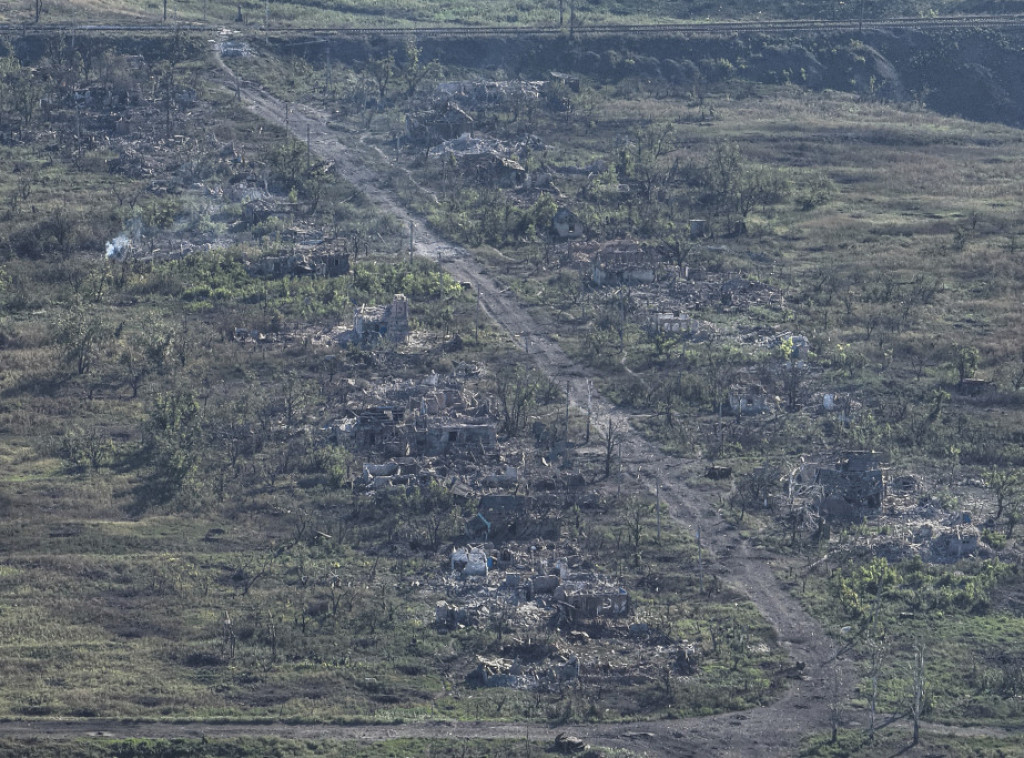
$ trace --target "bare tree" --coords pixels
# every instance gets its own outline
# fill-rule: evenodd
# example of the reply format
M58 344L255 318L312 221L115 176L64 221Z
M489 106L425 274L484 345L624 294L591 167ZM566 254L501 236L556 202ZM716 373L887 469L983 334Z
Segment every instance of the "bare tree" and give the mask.
M926 683L925 650L924 642L919 639L914 646L914 658L912 666L911 687L911 702L910 713L913 725L912 745L917 745L919 741L919 734L920 722L926 703Z
M495 390L502 416L502 431L512 437L516 436L523 428L536 403L537 393L540 387L540 380L535 370L518 365L513 369L499 372L495 379Z
M984 480L995 496L997 508L994 520L998 521L1007 505L1019 498L1022 481L1019 472L1011 471L1001 468L993 468L983 474Z
M612 457L616 447L620 442L622 434L621 428L609 416L605 438L604 476L608 478L611 472Z
M880 638L870 641L870 660L869 675L871 686L869 697L869 726L868 731L869 739L873 740L875 735L875 726L879 688L878 683L885 652Z
M622 518L635 566L639 565L641 557L640 545L644 535L648 520L653 508L650 502L640 497L631 497L626 501Z
M830 741L834 744L838 738L838 730L842 723L845 709L845 690L842 666L834 656L828 680L828 703L831 734Z

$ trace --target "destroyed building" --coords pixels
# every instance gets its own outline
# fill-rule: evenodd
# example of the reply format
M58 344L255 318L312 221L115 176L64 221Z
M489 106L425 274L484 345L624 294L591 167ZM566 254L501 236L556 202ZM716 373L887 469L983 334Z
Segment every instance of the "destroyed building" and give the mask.
M591 278L594 284L600 286L613 286L651 284L657 280L658 257L651 253L636 241L620 240L603 243L592 243L584 248L591 261Z
M822 516L837 519L855 518L863 508L878 509L886 495L886 473L883 467L884 455L870 451L847 451L828 463L804 463L791 474L788 486L791 499L811 499L813 508Z
M468 80L443 82L437 85L434 94L435 100L458 104L460 107L476 110L505 106L515 103L526 103L539 101L541 94L547 83L543 81L508 80L500 81Z
M603 584L595 580L587 581L574 580L562 583L553 593L553 599L557 604L560 617L564 622L571 624L586 620L592 620L602 617L619 617L628 615L630 608L630 597L624 588Z
M555 503L531 496L515 494L501 494L489 493L481 495L476 514L466 520L466 534L469 539L485 539L499 543L514 539L528 539L535 538L554 539L559 536L562 520Z
M433 144L454 139L471 131L473 127L473 118L452 101L444 101L428 112L406 115L406 139L417 144Z
M671 311L659 311L650 312L649 321L650 332L665 334L685 334L692 333L696 327L694 320L687 314L677 310Z
M354 341L362 343L371 343L382 338L394 343L405 342L410 330L408 302L404 294L396 294L391 303L386 306L370 306L362 305L356 308L354 314L353 329Z
M556 238L564 240L571 239L578 239L582 237L584 233L583 224L577 215L569 209L563 206L557 209L552 221L552 230L553 234Z
M773 408L772 400L763 386L756 384L734 384L729 388L728 401L730 413L737 416L744 415L756 415L770 412Z
M447 454L458 448L473 448L483 450L494 447L497 441L495 424L486 419L478 420L472 422L448 423L429 427L423 430L415 429L413 439L413 450L424 455L435 456Z
M337 440L347 439L354 448L373 454L401 458L410 456L433 457L455 456L492 458L497 444L496 420L489 415L486 404L478 404L471 393L465 392L461 378L449 377L442 382L435 373L425 380L378 387L361 401L350 401L347 417L354 420L328 425ZM479 473L476 485L492 488L514 486L518 479L518 469L509 465L496 469L492 467ZM374 487L385 486L382 481Z
M525 168L516 159L528 147L523 144L509 144L496 139L476 137L466 133L455 139L448 140L429 150L430 157L438 160L449 161L457 167L460 172L471 176L481 184L511 188L525 187L529 182L529 177Z

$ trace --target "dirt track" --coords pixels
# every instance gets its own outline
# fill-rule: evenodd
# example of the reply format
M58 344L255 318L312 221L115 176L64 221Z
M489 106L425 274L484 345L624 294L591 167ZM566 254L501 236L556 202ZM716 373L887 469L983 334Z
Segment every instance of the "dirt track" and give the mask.
M583 726L568 730L600 744L643 749L651 754L683 755L713 750L715 755L791 755L800 736L828 727L827 678L833 651L820 625L779 585L767 564L767 557L749 546L689 488L687 481L698 462L671 458L631 431L622 439L623 460L659 470L662 497L672 515L692 533L698 521L702 523L702 538L721 578L748 596L777 630L779 642L792 658L806 663L805 679L795 681L787 693L772 705L749 712L676 722L643 723L634 728ZM577 407L587 407L586 368L571 359L509 291L501 290L465 249L441 239L430 230L424 220L409 213L379 184L380 171L375 168L386 160L383 155L355 151L340 142L327 127L327 115L304 106L289 106L261 91L240 87L241 98L261 117L282 126L286 124L298 140L310 139L311 147L321 158L335 162L341 175L364 191L371 201L407 224L415 223L415 252L438 262L456 279L470 282L479 295L480 304L492 319L526 346L537 366L561 387L569 383L571 400ZM606 401L595 390L591 399L594 428L605 428L608 418L628 430L628 414ZM652 744L642 744L645 737L623 737L623 733L658 733ZM458 732L469 725L449 727Z

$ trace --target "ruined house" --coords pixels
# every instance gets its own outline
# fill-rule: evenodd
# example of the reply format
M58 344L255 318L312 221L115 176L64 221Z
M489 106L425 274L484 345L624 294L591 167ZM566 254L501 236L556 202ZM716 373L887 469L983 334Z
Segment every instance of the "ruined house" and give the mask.
M486 576L490 566L491 560L484 546L469 546L453 548L451 558L451 570L464 577L473 576Z
M579 581L569 581L564 583L555 590L553 596L559 608L559 613L563 620L572 623L604 617L619 617L627 615L630 609L630 595L624 588L610 586L595 582Z
M510 539L519 536L527 531L527 527L539 520L531 514L534 502L531 498L522 495L500 494L484 494L480 499L475 517L479 519L473 527L478 528L485 523L488 539L499 541Z
M703 219L692 219L688 221L689 235L691 239L700 239L709 236L710 232L710 226L707 220Z
M513 102L526 103L539 100L541 91L547 83L540 81L506 80L501 81L468 80L464 81L449 81L438 84L435 90L434 97L438 100L457 103L464 107L474 109L485 109L497 106L505 106Z
M795 335L790 332L785 332L776 336L776 344L779 349L787 349L789 353L788 358L793 360L806 361L810 356L810 343L808 338L803 335Z
M862 508L879 508L886 495L886 477L882 455L871 451L849 451L839 455L835 461L828 463L804 463L790 476L789 487L791 498L804 497L810 499L820 515L834 519L851 519L859 516Z
M839 494L847 500L858 505L874 508L879 508L886 494L885 473L883 467L884 455L870 451L849 451L844 453L834 467L819 469L818 480L823 485L826 497L832 494Z
M420 454L432 456L446 455L461 449L472 449L485 450L495 447L497 440L495 424L486 419L472 419L477 423L459 422L447 423L429 427L425 430L416 430L414 436L414 449Z
M583 225L579 218L574 212L563 206L557 209L552 222L552 232L555 237L562 240L574 239L578 239L582 237L584 233Z
M456 161L462 171L473 176L475 180L482 184L507 188L522 188L528 183L528 174L525 168L515 160L493 153L483 153L459 156Z
M465 531L467 538L471 540L490 540L491 523L482 513L478 512L473 516L466 520Z
M528 172L515 158L527 147L523 144L512 144L491 138L475 137L467 133L455 139L448 140L429 150L429 157L454 164L461 173L470 175L479 183L488 185L515 188L527 186L529 182Z
M655 333L672 334L688 334L694 330L694 322L690 315L677 311L656 311L650 314L649 326L651 331Z
M445 101L430 111L406 115L406 136L411 142L421 144L431 144L454 139L472 130L473 126L473 118L457 105L450 101Z
M772 411L772 401L763 386L755 384L742 385L738 384L730 387L728 398L729 411L733 415L753 415L766 413Z
M364 409L359 413L351 431L354 444L360 448L372 448L391 442L399 442L402 438L399 429L403 422L405 411L405 406L376 406Z
M465 677L468 684L486 687L497 687L517 689L555 689L565 683L577 680L580 675L580 660L576 655L555 663L545 661L542 665L531 665L503 658L489 658L478 656L478 666Z
M404 294L396 294L388 306L370 306L362 305L355 309L353 330L355 341L365 343L373 342L381 338L397 343L405 341L410 332L408 302Z
M588 247L591 263L591 276L593 283L599 286L640 285L655 283L658 263L656 256L650 253L639 244L631 241L614 241L606 243L596 243Z
M565 86L571 91L579 94L581 85L579 76L572 74L564 73L556 71L551 71L549 75L551 82L557 82Z

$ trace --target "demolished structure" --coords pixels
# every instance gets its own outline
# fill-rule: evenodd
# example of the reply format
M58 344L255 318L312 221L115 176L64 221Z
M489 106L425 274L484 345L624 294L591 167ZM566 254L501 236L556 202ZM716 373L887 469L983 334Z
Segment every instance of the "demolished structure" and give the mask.
M787 489L791 504L798 507L801 503L825 518L848 519L856 517L863 509L878 509L886 495L886 473L883 467L884 455L870 451L849 451L840 455L837 460L829 463L805 463L793 470L788 478Z
M658 257L636 242L627 239L603 243L593 243L583 248L591 260L591 279L595 285L605 286L653 284L656 280L659 262Z
M386 306L371 306L361 305L354 310L353 331L342 336L342 341L369 344L383 338L393 343L404 342L410 333L408 299L402 294L395 294L391 303Z

